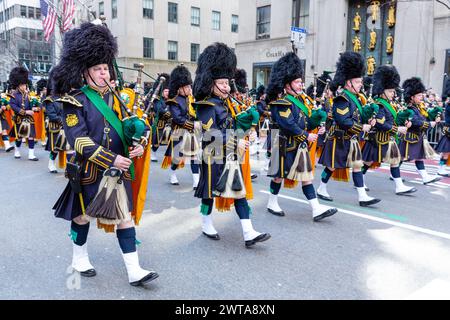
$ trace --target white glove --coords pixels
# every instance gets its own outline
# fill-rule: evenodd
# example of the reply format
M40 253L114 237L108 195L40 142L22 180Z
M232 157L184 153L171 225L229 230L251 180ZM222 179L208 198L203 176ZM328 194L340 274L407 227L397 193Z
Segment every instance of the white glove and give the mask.
M249 140L250 142L254 142L257 138L257 134L256 130L252 129L251 130L249 134Z
M407 128L403 126L399 127L398 128L398 132L402 134L406 134L407 132Z

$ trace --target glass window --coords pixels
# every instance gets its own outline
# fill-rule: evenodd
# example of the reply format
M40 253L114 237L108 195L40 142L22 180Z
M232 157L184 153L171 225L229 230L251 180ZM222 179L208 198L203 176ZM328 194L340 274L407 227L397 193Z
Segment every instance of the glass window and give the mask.
M28 29L24 28L22 28L21 31L21 38L25 40L28 40Z
M28 18L34 19L35 17L35 8L33 7L28 7Z
M191 25L196 26L200 26L200 8L195 7L191 7Z
M168 60L178 60L177 51L178 53L178 45L177 41L168 41Z
M200 45L198 44L191 43L191 62L196 62L198 58L200 49Z
M33 29L29 29L29 36L30 40L36 40L36 33L35 31L37 30Z
M103 2L99 2L99 16L104 15L104 2L102 1Z
M36 8L36 19L41 19L41 12L40 8Z
M170 22L177 23L177 3L168 2L168 21Z
M111 2L112 16L113 20L115 18L117 18L117 0L112 0Z
M220 30L220 12L216 11L212 11L212 29L215 30Z
M308 28L309 18L309 9L310 1L308 0L293 0L292 13L292 26L306 28Z
M0 22L1 24L4 20L3 21L4 17L4 13L2 12L0 12Z
M42 41L43 39L43 31L41 30L37 30L36 32L36 36L38 41Z
M232 15L232 21L231 28L231 32L237 33L238 31L238 15Z
M143 0L143 16L144 18L153 19L153 0Z
M25 6L20 6L20 15L21 17L25 17L26 19L27 15L27 7Z
M152 38L145 38L144 36L143 41L143 57L145 58L149 58L153 59L154 57L154 43Z
M271 9L271 5L257 8L257 22L256 39L263 39L270 38L270 23Z

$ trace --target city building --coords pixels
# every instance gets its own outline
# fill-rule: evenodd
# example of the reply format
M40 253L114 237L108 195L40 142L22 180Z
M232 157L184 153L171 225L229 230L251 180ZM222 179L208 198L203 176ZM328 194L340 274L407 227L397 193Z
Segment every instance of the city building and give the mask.
M445 2L412 0L408 1L381 0L377 1L349 0L247 0L239 2L239 15L246 18L240 21L239 41L236 45L236 52L239 66L247 70L250 86L267 85L271 67L279 57L293 50L291 40L291 26L303 28L307 31L304 47L298 49L297 53L304 63L307 83L311 83L315 71L319 74L324 70L334 71L339 53L349 50L358 51L366 58L369 76L377 66L388 63L393 64L398 68L403 80L412 76L420 76L428 88L433 88L436 92L441 93L444 73L450 74L450 11Z

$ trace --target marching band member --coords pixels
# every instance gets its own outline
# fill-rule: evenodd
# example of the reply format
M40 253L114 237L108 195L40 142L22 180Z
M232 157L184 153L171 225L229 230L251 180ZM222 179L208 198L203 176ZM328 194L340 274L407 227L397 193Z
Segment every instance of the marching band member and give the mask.
M429 119L429 115L423 104L423 94L426 90L420 78L414 77L404 81L402 86L404 90L406 104L408 102L408 109L412 111L413 115L407 122L411 122L411 125L405 135L400 135L401 138L400 149L402 160L407 161L414 161L417 169L422 179L424 185L440 180L441 178L438 176L428 174L425 168L424 159L432 158L435 154L426 137L427 130L431 127L432 128L441 121L439 116L434 120Z
M339 170L335 174L344 181L348 181L348 169L353 168L352 176L354 183L358 193L358 199L360 206L367 206L377 203L382 200L368 196L364 186L363 175L361 171L363 164L359 142L361 132L367 132L375 125L376 119L371 119L369 124L362 124L362 110L363 104L358 95L363 85L362 77L365 71L365 64L364 60L360 54L353 52L343 52L337 63L337 70L335 74L333 88L338 87L343 88L343 90L338 90L334 99L332 109L334 121L325 144L319 161L325 168L321 176L321 182L317 192L318 196L323 200L332 201L331 197L328 193L326 188L328 181L335 170Z
M320 124L312 122L312 110L304 104L304 99L301 95L303 86L302 79L304 72L299 57L294 53L288 53L277 61L273 66L267 90L267 98L269 102L274 128L278 129L279 133L272 132L272 137L276 138L272 148L271 160L268 175L273 178L270 184L270 193L267 207L269 212L278 216L285 216L284 211L278 206L278 195L283 179L285 188L293 188L298 182L302 182L302 190L311 205L313 221L317 222L336 213L337 209L324 206L319 203L312 183L313 177L313 168L307 144L317 141L318 134L307 131L316 129ZM321 127L318 133L323 134L326 128Z
M15 150L14 157L18 160L21 156L20 151L20 147L22 143L22 138L26 138L28 141L28 146L29 150L28 155L28 159L32 161L38 161L38 158L35 156L34 151L36 132L35 126L34 113L38 111L37 107L31 105L30 101L29 92L27 87L28 83L28 71L22 67L16 67L11 72L9 77L10 85L14 90L10 97L10 105L14 112L14 126L11 132L11 136L15 138Z
M450 78L447 78L446 82L442 96L442 100L444 104L444 123L442 131L443 135L439 142L437 146L436 151L441 153L441 157L439 167L438 174L442 176L449 176L449 174L444 167L449 165L450 145Z
M171 172L170 177L170 184L175 185L179 185L176 174L176 170L183 168L185 164L185 159L190 159L190 163L193 180L193 189L196 190L199 179L199 166L194 155L188 154L188 150L184 148L190 141L186 133L194 131L195 119L195 112L191 104L192 94L192 83L190 71L183 65L175 67L170 76L169 89L169 99L165 100L172 118L172 130L169 144L166 150L164 160L161 167L164 169L170 167Z
M9 104L10 97L5 93L1 93L0 98L0 129L2 137L2 141L0 143L3 143L4 148L7 153L11 151L15 148L10 142L9 132L11 128L11 118L12 120L11 112L11 108Z
M62 96L58 101L63 104L62 122L68 143L75 149L76 153L73 159L67 163L67 172L69 183L54 207L56 217L71 221L71 235L73 242L73 250L72 267L83 276L88 277L96 276L96 272L89 259L86 242L91 218L97 218L97 226L108 232L116 232L123 259L127 270L129 283L133 286L143 285L158 277L158 273L141 268L136 248L136 232L133 222L137 225L141 217L147 184L145 178L148 174L149 154L144 149L147 145L149 129L143 124L139 127L147 130L133 133L141 137L139 142L130 146L130 139L125 128L125 120L131 121L127 111L109 88L116 78L113 66L113 61L118 49L115 38L105 26L86 23L66 33L63 43L62 56L58 65L54 68L52 77L54 93ZM138 184L140 178L146 184L143 189ZM139 168L146 165L144 172L138 172ZM134 118L137 126L141 120Z
M418 191L413 187L409 187L404 184L401 177L399 165L401 161L400 152L396 140L397 133L406 134L408 128L404 126L397 126L396 121L398 111L393 103L395 93L395 89L400 85L400 77L395 67L386 65L377 68L373 76L373 95L376 97L375 102L378 106L379 110L376 115L376 123L372 130L368 133L368 138L362 150L362 156L366 169L376 163L378 167L381 162L390 163L390 171L396 185L395 192L399 195L408 194Z
M236 67L236 57L232 50L223 43L216 43L207 47L199 56L193 92L196 99L195 106L197 110L197 117L202 122L203 134L202 148L203 150L199 184L194 196L201 199L202 228L203 234L212 239L219 240L219 235L214 227L211 217L214 201L219 211L228 210L233 202L241 223L246 247L250 247L260 242L270 239L270 234L255 231L250 218L251 210L246 198L247 192L251 190L251 180L249 176L243 177L240 166L236 157L242 158L249 143L243 136L239 137L237 112L229 99L230 89L230 81L233 77Z

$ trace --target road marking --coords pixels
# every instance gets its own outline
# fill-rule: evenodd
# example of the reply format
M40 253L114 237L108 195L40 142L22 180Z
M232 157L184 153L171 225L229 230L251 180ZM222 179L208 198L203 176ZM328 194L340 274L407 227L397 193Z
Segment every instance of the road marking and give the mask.
M450 234L436 231L429 229L403 223L389 220L372 216L341 208L337 208L340 212L366 219L382 223L414 231L450 240ZM308 204L306 200L299 199L292 197L279 194L279 197L298 202ZM264 190L260 190L261 193L269 194L269 192Z

